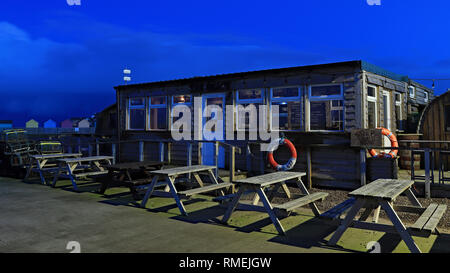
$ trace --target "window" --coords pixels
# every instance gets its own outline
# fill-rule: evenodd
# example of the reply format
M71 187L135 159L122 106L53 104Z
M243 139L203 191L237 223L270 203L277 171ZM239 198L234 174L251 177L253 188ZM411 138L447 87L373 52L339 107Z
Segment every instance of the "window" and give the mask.
M131 130L144 130L145 128L145 118L146 114L145 109L145 100L142 96L137 98L129 98L128 111L128 129Z
M310 113L310 130L344 131L344 123L343 88L342 84L327 84L325 85L313 85L309 87Z
M429 96L427 91L424 91L424 97L425 95L424 99L424 103L425 101L427 104L428 100L428 96Z
M164 96L158 96L154 97L150 97L149 102L149 126L150 130L162 130L167 129L167 112L166 97Z
M278 118L278 130L300 130L302 117L300 87L283 87L281 88L275 88L271 89L271 121L272 121L276 118ZM278 115L272 112L272 105L278 105ZM272 127L272 122L271 123L271 129L277 129L277 128Z
M185 112L184 110L178 113L176 117L173 117L173 111L175 107L180 106L186 106L190 108L191 108L192 104L192 99L191 95L176 95L172 97L172 115L173 119L172 120L172 124L183 117L185 115L189 115L192 113L190 112Z
M377 127L377 88L374 86L368 85L367 88L367 95L368 109L367 113L368 121L368 127L366 128L372 129Z
M244 130L250 128L250 120L258 120L259 116L259 106L264 103L264 93L262 89L248 89L244 90L240 90L236 92L236 106L241 106L245 108L237 107L237 119L236 126L237 130ZM256 112L252 113L256 116L251 117L250 109L253 105ZM257 124L252 124L251 127L257 129Z
M401 94L396 92L395 95L395 116L398 130L403 130L402 112L401 109L402 105L401 102Z
M415 87L411 86L409 86L408 89L409 94L410 98L414 98L415 96Z

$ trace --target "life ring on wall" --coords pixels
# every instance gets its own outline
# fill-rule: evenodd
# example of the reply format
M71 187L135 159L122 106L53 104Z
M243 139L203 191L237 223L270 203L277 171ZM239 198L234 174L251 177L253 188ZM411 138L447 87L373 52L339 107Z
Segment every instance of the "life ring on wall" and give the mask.
M289 170L293 168L296 162L297 158L297 152L295 146L287 139L283 138L279 138L277 139L271 143L269 147L268 160L271 166L278 171L282 171ZM278 147L280 145L287 145L291 153L291 157L286 164L282 165L279 164L274 160L273 153Z
M385 128L380 127L376 129L381 129L382 131L382 135L387 136L389 139L391 143L391 147L399 147L397 139L395 135L387 129ZM398 151L397 149L393 149L388 153L380 152L380 154L379 154L374 150L376 149L370 149L369 152L372 156L373 157L386 157L395 158L397 155Z

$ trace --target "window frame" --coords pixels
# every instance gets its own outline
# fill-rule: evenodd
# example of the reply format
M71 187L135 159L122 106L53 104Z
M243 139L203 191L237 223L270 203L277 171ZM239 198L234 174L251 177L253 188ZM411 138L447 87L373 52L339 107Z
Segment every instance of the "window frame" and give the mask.
M401 121L403 117L402 108L402 94L399 92L394 92L394 114L397 107L401 108L400 109L399 113L399 117L400 121ZM399 128L398 123L399 120L396 119L397 124L397 130L403 130L403 125L402 128ZM398 95L400 96L400 100L398 102L396 98L397 94Z
M265 88L243 88L245 89L239 89L235 90L235 104L234 108L235 112L235 131L255 131L248 128L240 129L239 126L239 114L237 109L238 105L247 104L256 104L267 105L265 101ZM254 89L259 89L261 92L261 98L257 99L240 99L239 97L239 93L240 91L249 90L256 90ZM259 107L257 107L257 113L258 113L256 118L259 120Z
M164 95L156 95L152 96L149 96L147 100L148 101L148 105L147 109L148 113L148 120L147 125L148 131L165 131L169 130L169 123L168 118L169 120L168 113L169 109L168 104L168 96ZM165 108L166 110L166 118L165 116L166 122L166 128L162 129L152 129L151 126L151 109L159 109L161 108ZM151 104L151 99L157 97L164 97L165 99L165 103L163 104Z
M408 85L408 94L410 98L415 98L416 92L416 88L414 86L410 85L409 87ZM413 93L411 96L411 90L413 91L412 94Z
M425 103L428 103L429 99L429 93L426 91L424 91L425 97L424 99Z
M146 130L147 122L144 122L144 128L131 128L130 126L131 122L130 118L130 110L133 109L143 109L144 111L145 116L147 115L146 110L146 105L145 107L146 102L146 98L145 96L141 96L139 97L129 97L127 98L128 102L127 105L127 123L126 130L133 131L144 131ZM131 105L131 101L132 99L136 99L138 98L142 98L143 100L143 104L141 105Z
M375 128L379 127L378 126L378 93L377 86L368 84L367 87L366 94L367 98L367 102L373 102L375 105ZM368 88L371 87L375 89L375 96L370 96L368 93ZM367 119L368 123L369 123L368 118L369 114L368 110L367 113ZM369 124L368 125L367 123L367 128L369 128Z
M329 83L325 84L312 84L308 86L308 112L309 110L308 116L309 118L307 122L308 126L308 131L311 132L345 132L345 103L343 83ZM343 107L343 112L344 118L343 116L342 126L343 126L342 130L312 130L311 127L311 102L322 101L332 101L334 100L340 100L343 102L342 109ZM341 90L340 95L318 96L313 96L311 95L312 87L319 86L332 86L334 85L339 85Z
M303 99L302 98L302 86L296 85L292 85L294 86L285 86L271 87L269 91L270 96L269 97L269 123L270 123L269 127L270 131L291 132L298 132L302 131L304 124L303 125L304 110L302 106ZM300 113L301 117L300 120L300 128L298 129L282 129L278 128L278 130L274 130L272 126L272 116L273 118L272 109L272 103L290 102L292 101L299 101L300 103ZM292 97L288 97L274 98L273 95L273 90L276 89L281 89L284 88L297 88L298 90L298 96Z

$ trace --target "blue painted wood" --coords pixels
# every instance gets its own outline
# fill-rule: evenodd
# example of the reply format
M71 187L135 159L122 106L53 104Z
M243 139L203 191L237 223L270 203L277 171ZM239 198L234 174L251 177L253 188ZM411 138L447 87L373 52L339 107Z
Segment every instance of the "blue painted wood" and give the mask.
M215 158L215 147L214 143L202 143L202 160L203 160L202 164L207 165L216 165ZM206 106L206 100L210 98L222 98L223 102L221 106L223 111L223 132L222 139L215 139L220 141L224 140L225 136L225 93L220 93L216 94L208 94L202 96L202 112ZM219 145L219 152L217 160L217 166L220 168L225 168L225 148ZM206 122L206 118L203 118L203 127Z

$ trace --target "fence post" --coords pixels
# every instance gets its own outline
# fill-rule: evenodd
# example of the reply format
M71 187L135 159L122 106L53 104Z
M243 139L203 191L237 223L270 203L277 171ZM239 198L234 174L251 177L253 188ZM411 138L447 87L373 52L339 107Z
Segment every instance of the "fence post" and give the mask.
M68 147L68 153L72 153L72 146L70 145L68 145L67 149Z
M428 200L431 196L430 187L430 148L425 148L425 187L425 196Z
M79 135L78 140L78 152L81 153L82 153L81 148L81 138Z
M140 162L144 161L144 143L143 141L139 141L139 160Z
M114 161L111 163L115 164L116 162L116 144L114 143L112 143L112 157L113 157L112 161Z
M100 145L98 139L96 139L96 155L99 156L100 154Z
M188 153L187 164L188 166L192 166L192 142L189 142L188 145ZM189 182L191 179L191 175L189 172L188 176Z
M92 156L92 151L93 153L92 149L93 150L92 144L88 144L88 155L91 156Z
M265 169L264 162L264 154L262 150L261 145L260 146L260 153L259 151L260 157L260 174L264 174Z
M246 162L247 172L250 173L251 173L252 169L252 163L251 159L250 146L248 142L246 145Z
M171 151L172 143L168 142L167 145L167 161L169 165L171 162Z

